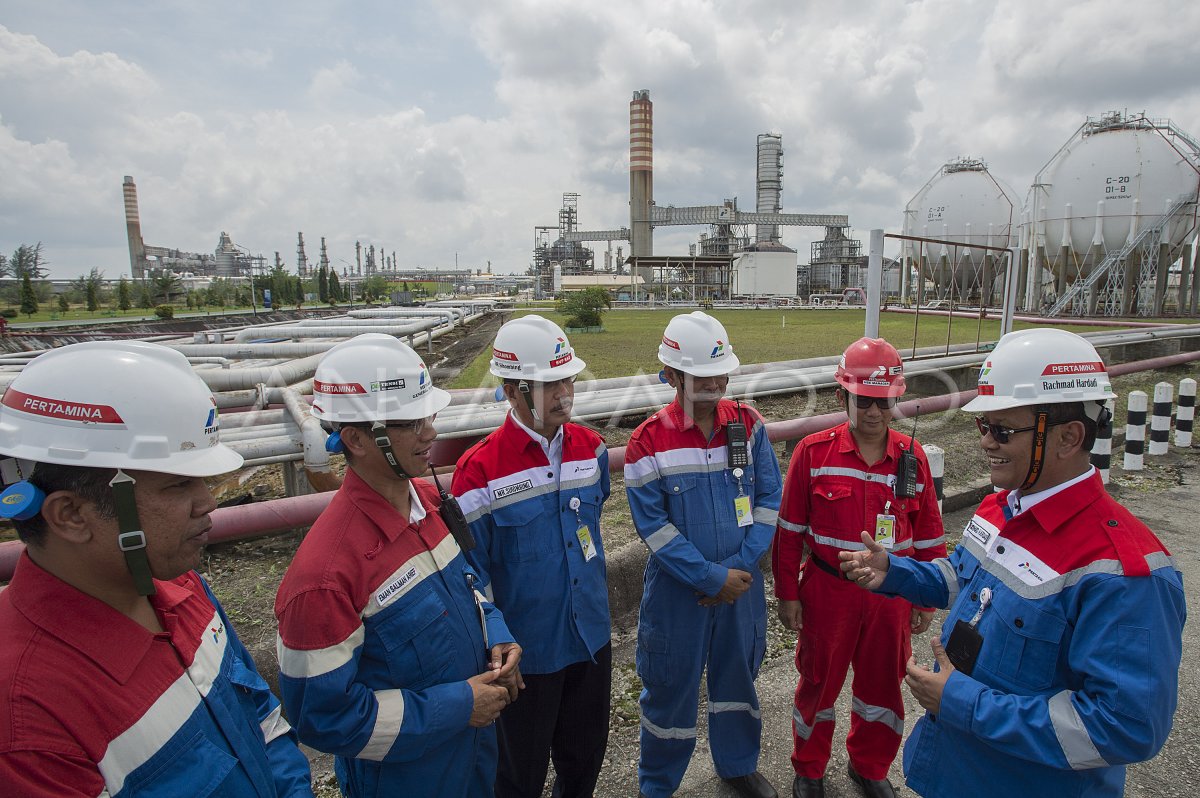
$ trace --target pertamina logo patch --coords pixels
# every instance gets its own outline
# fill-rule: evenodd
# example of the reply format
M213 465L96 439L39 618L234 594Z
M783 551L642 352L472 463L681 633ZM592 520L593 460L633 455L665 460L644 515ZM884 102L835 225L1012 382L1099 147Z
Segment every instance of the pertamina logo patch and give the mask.
M208 412L204 427L204 434L209 435L216 434L219 430L219 411L215 404L215 400L212 401L214 405Z
M10 387L3 395L2 404L19 411L48 418L89 423L116 425L124 425L123 420L114 407L103 405L52 399L23 393Z
M662 339L662 344L666 346L671 349L680 350L680 345L676 342L674 340L670 339L664 335Z
M314 380L314 392L335 395L343 395L366 394L367 392L360 383L331 383Z
M518 359L515 353L505 351L494 348L493 351L493 355L494 359L513 362L517 362Z
M1060 375L1093 374L1099 373L1104 371L1104 364L1101 362L1074 362L1072 363L1064 363L1048 364L1042 373L1042 376Z
M564 338L560 337L556 339L556 344L554 353L556 356L561 354L564 350L568 348L568 344Z
M981 368L977 379L978 395L995 395L995 390L994 386L987 383L991 369L991 362L987 360Z
M710 354L710 358L717 358L723 356L725 347L725 343L719 339L718 339L715 346Z

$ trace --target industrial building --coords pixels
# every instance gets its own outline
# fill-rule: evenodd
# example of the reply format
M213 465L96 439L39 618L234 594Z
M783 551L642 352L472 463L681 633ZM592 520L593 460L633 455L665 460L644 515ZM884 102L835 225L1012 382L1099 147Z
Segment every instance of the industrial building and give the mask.
M630 226L601 230L579 230L578 194L565 194L558 225L536 226L533 265L539 297L555 293L555 273L562 279L596 273L595 257L584 242L609 242L629 242L630 256L614 266L606 263L605 271L628 272L639 277L647 299L671 301L677 298L699 301L728 300L743 297L797 297L797 252L782 243L779 231L782 226L814 226L843 231L850 225L845 215L782 213L781 197L783 174L782 136L772 133L759 135L756 150L756 211L740 211L736 199L726 199L719 205L681 206L655 204L653 192L653 105L648 90L635 91L629 107ZM653 229L672 225L708 226L708 231L684 254L659 255L654 252ZM750 225L755 227L753 239L749 233Z

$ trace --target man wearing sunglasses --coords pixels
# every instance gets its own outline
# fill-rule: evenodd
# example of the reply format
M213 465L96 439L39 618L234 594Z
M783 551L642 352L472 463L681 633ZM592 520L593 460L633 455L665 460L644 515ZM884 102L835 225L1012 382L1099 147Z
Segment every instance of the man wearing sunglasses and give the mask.
M598 434L571 421L575 378L585 367L560 327L542 316L528 315L503 324L494 343L490 372L503 380L502 391L511 409L502 426L460 457L452 484L477 544L468 556L481 579L480 588L505 613L513 633L523 643L522 671L526 688L498 720L500 755L495 792L496 798L541 798L551 758L555 766L554 798L591 798L606 751L610 713L611 647L605 556L599 517L610 486L607 447Z
M863 537L866 549L841 553L842 568L859 586L950 610L940 641L932 641L935 671L909 662L906 682L928 714L919 720L904 750L907 785L923 796L1006 796L1033 787L1038 795L1120 796L1124 793L1125 765L1154 757L1169 733L1176 705L1182 629L1186 614L1181 578L1169 553L1155 535L1108 494L1088 455L1099 424L1110 423L1104 402L1114 396L1104 364L1090 342L1064 330L1038 329L1007 334L981 367L977 396L963 409L983 414L977 421L996 492L981 503L952 556L928 564L897 558Z
M478 582L458 544L468 545L469 531L456 527L437 488L416 477L429 470L435 414L449 404L449 394L433 386L426 366L412 349L389 335L364 334L331 348L315 370L313 412L331 434L326 448L345 454L348 466L344 483L303 540L281 584L275 606L283 701L303 743L335 755L335 771L343 794L354 797L388 795L469 798L490 794L495 776L497 749L493 721L522 686L518 666L521 653L498 610L475 589Z
M793 720L793 798L821 798L835 723L834 706L850 666L854 669L852 713L848 738L849 776L867 798L890 798L896 794L886 776L902 740L904 708L900 685L910 653L910 636L928 629L933 609L863 592L846 580L838 569L837 551L864 546L859 535L867 529L875 541L898 557L927 561L946 555L942 523L927 459L919 443L889 427L895 404L906 388L901 357L886 340L863 338L846 348L835 374L838 400L846 410L847 421L832 429L812 434L797 445L788 470L773 553L774 586L781 624L798 633L796 664L799 674Z

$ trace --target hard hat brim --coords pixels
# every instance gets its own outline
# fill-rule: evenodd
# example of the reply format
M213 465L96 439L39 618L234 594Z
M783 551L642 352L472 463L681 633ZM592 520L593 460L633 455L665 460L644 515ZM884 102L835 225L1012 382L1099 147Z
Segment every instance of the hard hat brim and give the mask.
M195 449L174 453L166 457L157 457L141 460L124 451L103 451L91 450L85 463L74 457L57 457L43 449L22 445L6 449L2 455L49 464L95 468L125 469L192 477L213 477L240 469L244 462L244 457L223 443L203 450Z

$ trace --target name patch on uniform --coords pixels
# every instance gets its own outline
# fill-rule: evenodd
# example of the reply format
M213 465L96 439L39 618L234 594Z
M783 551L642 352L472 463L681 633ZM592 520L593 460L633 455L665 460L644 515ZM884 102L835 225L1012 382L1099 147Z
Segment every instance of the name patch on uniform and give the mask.
M412 565L406 572L378 591L375 597L378 605L382 606L402 593L406 587L412 583L420 577L420 573L416 567Z
M494 489L493 494L495 499L499 499L528 490L532 489L533 485L532 480L527 479L521 482L515 483L509 485Z
M972 518L967 525L964 531L979 543L986 548L992 536L992 532Z

